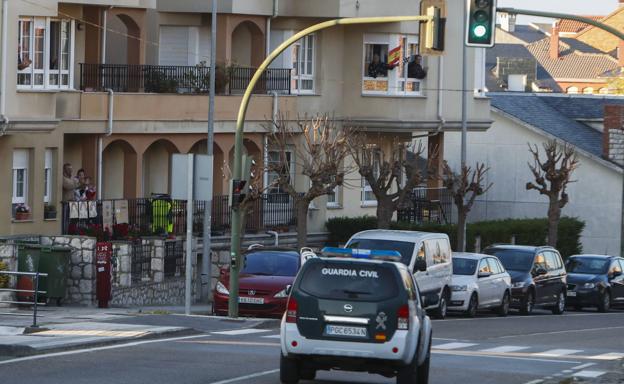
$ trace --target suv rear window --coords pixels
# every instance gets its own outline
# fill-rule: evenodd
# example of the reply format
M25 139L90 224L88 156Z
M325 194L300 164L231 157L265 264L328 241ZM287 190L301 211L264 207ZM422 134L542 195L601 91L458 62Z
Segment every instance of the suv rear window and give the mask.
M303 291L318 298L340 300L380 301L395 297L398 293L398 284L396 275L391 267L377 264L364 264L329 262L313 262L306 265L299 287Z
M379 250L398 251L401 255L402 259L401 262L406 265L410 264L414 250L415 244L411 242L394 241L388 240L373 239L355 238L347 246L347 248L374 250Z

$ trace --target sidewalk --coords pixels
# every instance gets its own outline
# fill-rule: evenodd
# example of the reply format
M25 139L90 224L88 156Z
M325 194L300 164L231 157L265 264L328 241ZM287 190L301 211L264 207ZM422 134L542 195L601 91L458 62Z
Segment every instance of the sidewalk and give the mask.
M11 357L19 357L52 352L57 352L74 349L89 348L148 339L179 337L226 329L255 328L268 322L261 319L236 319L220 318L204 315L209 313L209 306L193 306L191 316L184 316L184 307L111 308L107 309L72 307L48 307L41 309L37 320L39 329L30 328L32 321L32 311L12 308L0 308L0 359Z

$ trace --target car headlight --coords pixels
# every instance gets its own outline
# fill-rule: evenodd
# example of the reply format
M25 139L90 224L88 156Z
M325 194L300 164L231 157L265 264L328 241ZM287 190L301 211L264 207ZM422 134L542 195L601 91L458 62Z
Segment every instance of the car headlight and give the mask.
M229 295L229 291L221 282L217 282L216 287L216 291L221 294L225 295Z
M512 284L512 287L515 288L521 288L525 287L527 283L524 281L519 281L521 282L516 282Z
M596 287L596 284L594 283L585 283L583 286L583 288L588 289L592 289Z
M451 287L452 291L467 291L467 285L454 285L452 286Z
M286 292L286 288L284 288L284 289L274 295L274 298L287 298L288 296L288 294Z

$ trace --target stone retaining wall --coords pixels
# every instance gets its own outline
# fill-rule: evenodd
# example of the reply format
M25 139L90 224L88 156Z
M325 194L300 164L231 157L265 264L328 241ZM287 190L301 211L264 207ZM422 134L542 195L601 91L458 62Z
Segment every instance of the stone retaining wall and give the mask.
M124 307L135 306L166 305L183 305L185 300L185 281L184 277L168 279L158 283L142 283L135 286L126 287L118 286L113 288L113 298L111 302L111 306L120 306Z

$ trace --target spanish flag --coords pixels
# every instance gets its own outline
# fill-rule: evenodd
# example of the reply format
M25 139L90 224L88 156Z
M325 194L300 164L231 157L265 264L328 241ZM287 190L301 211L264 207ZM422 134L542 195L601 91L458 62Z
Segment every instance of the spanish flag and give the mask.
M388 55L388 65L397 65L399 62L401 58L401 47L399 46L390 51Z

